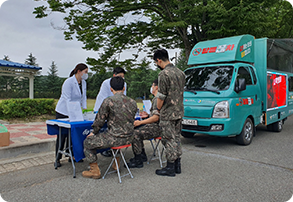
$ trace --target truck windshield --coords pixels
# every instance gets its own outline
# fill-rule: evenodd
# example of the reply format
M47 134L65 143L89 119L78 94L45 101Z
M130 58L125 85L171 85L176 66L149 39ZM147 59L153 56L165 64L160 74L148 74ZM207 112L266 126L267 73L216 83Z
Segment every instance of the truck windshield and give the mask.
M222 90L226 90L229 88L233 72L234 67L232 66L214 66L210 67L203 67L191 69L185 71L186 79L185 90L205 91L209 91L219 93L218 91Z

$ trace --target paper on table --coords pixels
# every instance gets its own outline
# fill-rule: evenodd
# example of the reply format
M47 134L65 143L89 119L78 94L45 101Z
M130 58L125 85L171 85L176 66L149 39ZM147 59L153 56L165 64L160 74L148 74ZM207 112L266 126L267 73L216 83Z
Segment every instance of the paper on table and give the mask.
M69 121L71 122L84 121L84 120L81 108L80 102L67 102L67 106L69 117Z
M149 114L150 114L150 111L152 104L150 100L143 100L143 103L145 107L145 111Z

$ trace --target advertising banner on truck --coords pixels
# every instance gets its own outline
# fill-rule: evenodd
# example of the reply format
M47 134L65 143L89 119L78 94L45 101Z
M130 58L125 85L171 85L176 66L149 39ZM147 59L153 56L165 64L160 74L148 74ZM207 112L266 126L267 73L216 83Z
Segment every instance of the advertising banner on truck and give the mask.
M267 72L267 111L273 110L276 109L287 106L287 76L288 75L279 73L273 72Z

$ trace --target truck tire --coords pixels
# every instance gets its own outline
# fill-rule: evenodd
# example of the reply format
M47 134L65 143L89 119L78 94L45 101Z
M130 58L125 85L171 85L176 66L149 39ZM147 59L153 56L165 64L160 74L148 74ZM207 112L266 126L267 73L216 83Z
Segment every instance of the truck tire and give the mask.
M281 121L278 121L272 124L272 131L277 132L281 132L283 128L283 120L279 120Z
M242 130L240 134L236 136L236 140L238 144L243 145L248 145L252 142L252 138L253 138L255 132L254 127L254 125L251 119L249 118L247 118L245 122Z
M182 131L181 130L181 135L185 138L192 138L193 137L195 133L188 132Z
M273 124L269 124L268 126L267 124L267 130L269 131L273 131Z

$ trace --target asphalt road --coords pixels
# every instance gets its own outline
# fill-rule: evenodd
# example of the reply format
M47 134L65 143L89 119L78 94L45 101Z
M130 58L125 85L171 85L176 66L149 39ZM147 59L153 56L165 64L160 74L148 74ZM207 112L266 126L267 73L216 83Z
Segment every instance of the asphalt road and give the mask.
M289 117L281 133L277 133L266 131L265 127L259 127L251 145L247 146L238 146L234 138L220 138L202 135L197 135L193 138L189 139L182 138L183 155L182 160L182 173L173 177L164 177L155 175L155 170L159 168L159 162L155 160L140 169L132 169L133 179L128 176L122 178L122 184L118 184L118 178L115 173L107 175L105 179L84 179L80 173L88 167L86 162L76 164L77 170L77 177L72 179L72 169L70 164L66 162L57 170L50 164L30 168L0 175L0 193L3 199L9 202L18 201L112 201L177 201L230 202L283 202L288 201L293 195L293 117ZM101 172L104 173L111 159L99 155ZM146 142L147 153L151 154L151 146ZM131 148L126 154L127 159L132 158ZM123 167L122 173L126 171Z

